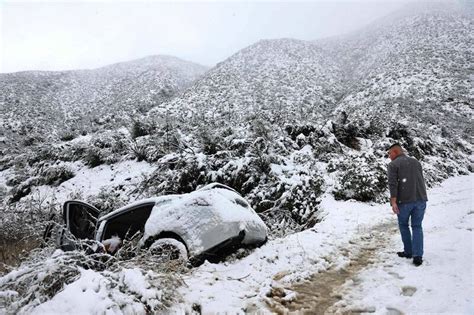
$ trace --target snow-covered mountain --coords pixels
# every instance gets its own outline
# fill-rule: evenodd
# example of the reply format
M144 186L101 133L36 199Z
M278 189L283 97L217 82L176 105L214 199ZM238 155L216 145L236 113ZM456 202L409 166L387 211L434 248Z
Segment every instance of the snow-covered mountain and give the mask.
M170 99L187 87L207 70L206 67L169 56L152 56L133 61L119 63L92 70L62 71L56 72L34 71L0 74L0 118L3 129L17 131L32 132L38 128L49 133L57 132L56 128L64 128L73 133L78 134L95 130L94 125L100 125L112 120L116 122L136 115L141 112L145 112L151 107Z
M356 139L371 139L376 147L387 140L401 142L410 153L426 163L427 177L431 179L449 176L455 168L464 172L473 170L472 162L464 158L472 153L472 121L474 105L473 65L474 29L473 11L468 7L450 3L426 3L411 5L380 20L359 31L346 35L314 42L338 60L341 68L345 74L345 94L333 111L334 118L350 135L349 139L339 138L346 145L358 149L365 141L350 141Z
M336 62L322 50L310 42L292 39L276 39L274 40L262 40L242 50L225 60L209 71L181 96L166 104L161 105L175 111L187 110L194 114L211 120L222 119L244 119L252 115L258 115L266 117L281 124L300 120L325 117L331 110L341 96L342 90L341 82L343 75Z
M470 128L473 102L473 69L474 25L472 12L465 7L437 3L413 6L395 13L355 33L315 43L330 50L331 54L341 61L341 65L348 79L345 97L339 102L336 112L357 115L363 118L378 116L392 123L397 120L404 121L413 126L420 124L427 127L439 125L443 121L442 127L448 132L453 131L472 136Z

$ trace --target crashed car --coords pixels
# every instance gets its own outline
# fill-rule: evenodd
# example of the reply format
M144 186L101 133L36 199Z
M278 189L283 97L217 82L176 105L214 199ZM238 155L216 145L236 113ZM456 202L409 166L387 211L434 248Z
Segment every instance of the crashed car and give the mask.
M267 241L267 228L265 224L244 198L235 190L227 186L217 183L213 183L191 193L179 195L167 195L138 201L100 217L98 209L82 201L72 200L65 202L63 208L63 218L65 226L57 239L59 247L64 250L72 250L77 248L77 240L94 240L103 244L112 252L116 250L121 241L134 235L138 232L144 233L138 244L144 248L170 248L181 257L197 263L201 262L205 259L212 260L217 260L238 248L259 246Z

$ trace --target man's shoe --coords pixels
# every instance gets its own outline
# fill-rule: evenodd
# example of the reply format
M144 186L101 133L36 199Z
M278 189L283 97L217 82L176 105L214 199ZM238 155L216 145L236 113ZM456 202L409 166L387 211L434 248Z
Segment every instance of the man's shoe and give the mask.
M413 264L416 266L420 266L423 262L422 257L420 256L417 256L413 257Z
M397 254L399 257L412 258L412 255L411 254L407 254L404 252L397 252Z

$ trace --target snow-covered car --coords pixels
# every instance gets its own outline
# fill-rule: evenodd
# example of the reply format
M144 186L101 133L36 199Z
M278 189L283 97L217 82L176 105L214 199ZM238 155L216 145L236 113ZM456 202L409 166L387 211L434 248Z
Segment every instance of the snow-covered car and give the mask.
M64 250L71 250L76 248L78 239L84 239L94 240L103 244L114 247L121 241L134 235L138 232L144 232L139 242L142 247L153 249L165 245L178 251L186 259L197 262L207 259L219 258L239 247L250 247L259 246L267 240L267 229L266 225L245 199L232 188L218 183L213 183L193 192L187 194L162 196L138 201L100 217L99 212L96 208L82 201L72 200L65 202L63 208L63 218L65 226L57 239L58 245Z

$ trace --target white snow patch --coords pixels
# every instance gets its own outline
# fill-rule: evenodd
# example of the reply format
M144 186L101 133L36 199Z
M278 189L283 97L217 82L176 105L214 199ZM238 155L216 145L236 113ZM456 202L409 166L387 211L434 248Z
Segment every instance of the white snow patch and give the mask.
M474 193L474 176L470 175L448 179L440 186L429 191L429 200L424 220L424 237L425 249L423 265L415 268L410 259L397 258L394 252L403 248L399 234L393 236L390 247L383 249L380 254L381 262L363 271L359 276L362 282L357 286L346 285L347 292L343 301L349 305L356 305L360 307L375 307L378 313L384 313L391 309L395 309L405 314L435 313L452 314L474 314L474 285L473 281L474 245L473 239L474 219L473 197Z
M92 270L82 270L79 279L72 283L66 286L66 288L47 302L42 304L34 309L30 314L121 314L125 313L142 314L146 313L142 305L139 304L129 297L117 290L111 290L107 285L111 282L99 273ZM120 309L115 300L123 300L124 309ZM134 275L125 273L128 276L127 281L132 282L129 278ZM114 294L112 301L111 294Z
M59 202L63 202L69 199L72 193L82 192L85 196L96 195L104 188L111 187L120 183L127 183L126 185L136 186L142 179L143 175L151 173L155 168L150 164L146 162L125 161L110 165L102 165L92 168L87 167L78 162L74 163L70 165L73 169L76 175L72 178L62 183L58 187L44 186L37 187L34 193L51 198L55 198Z

